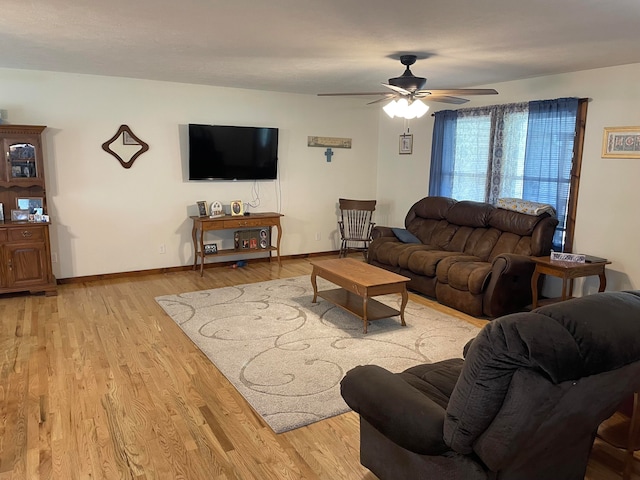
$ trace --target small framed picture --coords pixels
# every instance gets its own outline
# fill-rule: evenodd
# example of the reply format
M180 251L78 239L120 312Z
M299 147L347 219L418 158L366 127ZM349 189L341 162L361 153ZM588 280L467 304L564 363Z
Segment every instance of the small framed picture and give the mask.
M233 216L237 216L244 215L244 210L242 201L238 200L236 201L231 201L231 206L230 204L231 210L231 215Z
M199 214L200 217L204 217L208 216L207 211L207 202L205 201L197 201L197 203Z
M412 154L413 142L413 134L401 134L399 140L399 154Z
M29 214L38 214L42 215L43 211L43 197L26 197L24 198L16 198L16 205L17 209L22 210L29 210Z
M29 220L29 216L30 214L28 209L12 209L11 212L11 220L14 221L27 221Z
M217 248L217 244L215 243L212 243L208 244L204 244L204 253L207 254L213 254L217 253L218 249Z
M3 203L0 203L0 221L4 221L4 212Z

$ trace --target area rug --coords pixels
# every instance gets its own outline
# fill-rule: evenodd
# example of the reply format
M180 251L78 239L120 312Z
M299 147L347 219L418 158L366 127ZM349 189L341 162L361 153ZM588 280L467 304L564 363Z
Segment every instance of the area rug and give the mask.
M339 383L349 369L361 364L376 364L396 372L418 364L461 356L464 344L476 335L479 329L471 324L410 300L405 310L406 327L401 327L399 317L370 321L367 334L363 334L363 325L360 319L319 297L317 303L312 303L313 291L309 276L298 277L210 290L157 297L156 301L218 368L276 433L285 432L350 410L341 398ZM400 295L385 295L376 299L399 310ZM318 277L318 290L336 288L332 284Z

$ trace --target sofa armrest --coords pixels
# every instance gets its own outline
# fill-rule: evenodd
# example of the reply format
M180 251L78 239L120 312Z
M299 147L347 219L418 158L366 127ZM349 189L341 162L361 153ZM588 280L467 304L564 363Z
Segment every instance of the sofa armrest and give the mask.
M381 367L375 365L357 366L348 372L341 383L341 393L347 404L363 418L386 437L398 445L415 453L427 455L438 455L449 450L443 439L443 428L445 416L445 410L399 376Z
M497 317L522 310L526 306L530 304L532 296L531 289L531 279L536 265L529 256L505 253L497 256L493 259L490 279L484 294L483 313L491 317Z
M395 239L395 235L393 232L391 227L383 226L375 226L372 231L371 234L371 238L374 239L384 237L394 237Z

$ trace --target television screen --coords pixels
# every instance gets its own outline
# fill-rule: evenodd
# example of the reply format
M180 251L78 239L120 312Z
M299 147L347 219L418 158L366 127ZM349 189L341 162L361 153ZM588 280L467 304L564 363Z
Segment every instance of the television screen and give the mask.
M209 125L189 124L189 180L252 180L277 179L278 128Z

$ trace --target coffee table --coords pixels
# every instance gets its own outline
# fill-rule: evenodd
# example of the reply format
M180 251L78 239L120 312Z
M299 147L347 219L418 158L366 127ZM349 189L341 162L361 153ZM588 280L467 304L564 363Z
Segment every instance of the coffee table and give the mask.
M408 300L406 285L410 278L402 276L351 258L339 258L312 262L313 268L311 276L311 282L314 292L313 303L316 303L318 296L338 306L362 319L363 323L363 333L367 333L368 321L400 315L401 325L406 326L404 318L404 310ZM402 298L400 310L395 309L373 299L370 297L398 292ZM318 291L316 278L319 276L341 287L337 289Z

